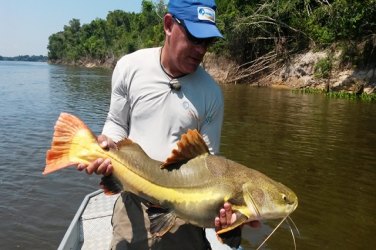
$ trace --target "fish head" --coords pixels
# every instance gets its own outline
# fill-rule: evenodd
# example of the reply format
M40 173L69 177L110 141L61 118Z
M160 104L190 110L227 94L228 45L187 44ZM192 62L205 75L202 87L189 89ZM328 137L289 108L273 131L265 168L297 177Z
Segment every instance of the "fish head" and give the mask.
M252 220L275 219L283 218L287 216L293 212L296 208L298 204L298 199L295 193L291 189L280 183L275 181L264 175L260 174L257 178L251 180L243 184L243 197L248 208L249 212L248 220Z

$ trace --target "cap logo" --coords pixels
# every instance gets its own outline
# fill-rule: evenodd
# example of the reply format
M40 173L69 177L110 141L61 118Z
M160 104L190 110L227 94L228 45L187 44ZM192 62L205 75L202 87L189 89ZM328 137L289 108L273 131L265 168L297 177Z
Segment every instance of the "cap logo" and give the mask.
M208 21L215 23L215 11L212 9L208 7L198 7L197 10L198 14L198 18L199 20Z

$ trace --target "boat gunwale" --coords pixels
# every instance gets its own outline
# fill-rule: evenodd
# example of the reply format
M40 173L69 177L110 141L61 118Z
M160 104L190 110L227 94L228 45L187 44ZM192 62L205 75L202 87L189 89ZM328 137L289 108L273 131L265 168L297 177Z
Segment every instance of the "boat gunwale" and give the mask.
M86 208L91 198L103 193L103 190L100 189L86 195L81 203L81 204L77 211L68 228L62 240L59 245L58 250L72 249L76 249L80 244L80 234L79 236L80 231L78 231L78 242L76 239L73 243L74 238L71 237L74 237L73 232L74 234L76 230L79 230L79 225L82 215Z

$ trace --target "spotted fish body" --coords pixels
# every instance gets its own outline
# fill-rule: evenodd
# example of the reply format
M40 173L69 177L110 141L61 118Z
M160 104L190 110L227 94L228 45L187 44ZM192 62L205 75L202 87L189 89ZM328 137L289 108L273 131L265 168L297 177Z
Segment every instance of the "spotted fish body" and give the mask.
M214 227L214 219L225 202L231 202L233 211L238 215L236 221L228 227L217 233L227 232L248 221L254 220L275 219L286 217L296 209L298 202L295 193L282 184L275 181L260 172L244 166L226 158L209 154L208 148L199 133L195 130L190 130L182 136L171 156L164 162L154 160L147 156L140 146L128 139L118 142L118 149L103 150L98 144L95 136L85 124L75 116L63 112L56 123L51 149L47 153L44 175L66 167L82 163L87 164L98 158L110 158L113 166L113 173L111 177L120 185L121 189L136 194L164 210L151 217L151 232L161 236L175 226L177 217L187 223L206 228Z

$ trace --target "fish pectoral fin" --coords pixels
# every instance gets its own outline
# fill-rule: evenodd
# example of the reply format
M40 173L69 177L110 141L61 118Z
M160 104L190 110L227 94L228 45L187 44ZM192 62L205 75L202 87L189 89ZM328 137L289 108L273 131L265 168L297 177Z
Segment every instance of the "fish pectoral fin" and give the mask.
M180 140L178 141L177 146L178 148L173 150L171 154L161 166L162 169L176 163L184 162L204 154L209 154L210 152L204 140L200 134L197 130L191 130L189 129L187 133L182 135Z
M173 229L175 229L176 232L176 228L174 227L176 223L175 223L177 218L175 214L169 210L160 207L156 207L152 206L147 209L148 216L150 221L150 233L154 236L160 237L162 236Z
M169 231L169 232L174 233L177 231L180 226L185 224L187 223L183 220L177 217L176 218L175 222L173 226Z
M248 217L243 214L239 212L236 212L236 215L237 219L230 225L229 226L218 231L217 230L217 235L219 235L230 231L240 226L246 222L247 222L248 218Z
M121 182L120 182L112 175L108 175L110 176L103 176L101 179L100 185L106 195L111 195L120 193L123 189Z

